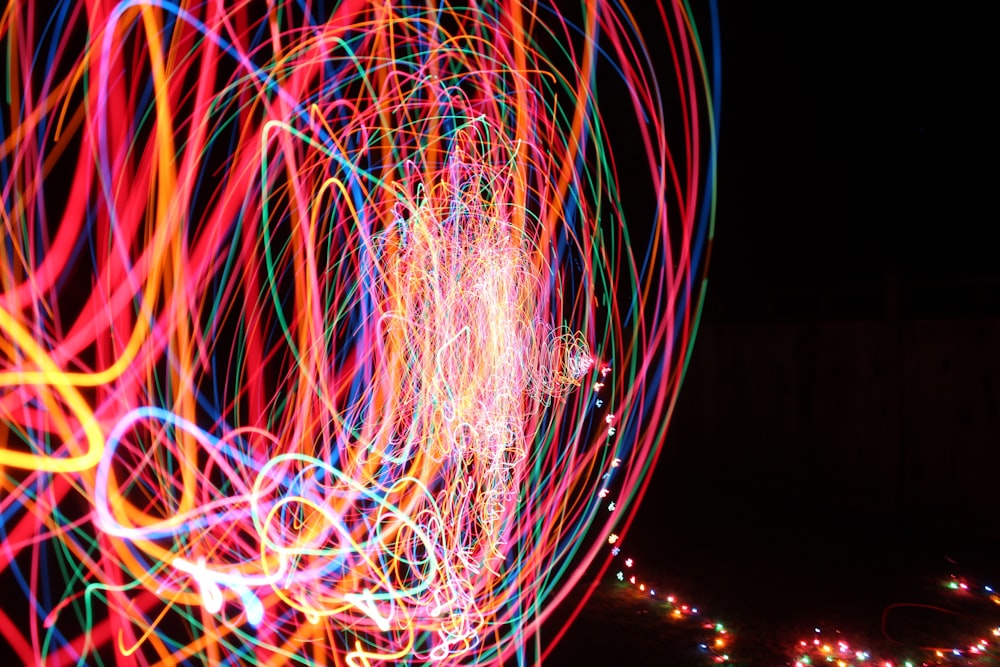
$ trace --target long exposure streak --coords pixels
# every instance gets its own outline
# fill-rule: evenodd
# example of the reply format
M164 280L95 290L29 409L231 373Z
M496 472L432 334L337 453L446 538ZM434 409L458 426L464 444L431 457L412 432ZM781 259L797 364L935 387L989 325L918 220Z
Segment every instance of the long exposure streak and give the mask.
M570 618L605 556L606 534L626 531L661 447L697 328L714 218L719 62L716 5L702 2L702 32L687 0L642 0L642 19L620 1L467 0L73 1L39 3L10 0L0 20L4 88L0 93L0 485L0 579L14 594L0 610L0 640L14 661L44 665L537 664L560 636L537 637L554 610Z

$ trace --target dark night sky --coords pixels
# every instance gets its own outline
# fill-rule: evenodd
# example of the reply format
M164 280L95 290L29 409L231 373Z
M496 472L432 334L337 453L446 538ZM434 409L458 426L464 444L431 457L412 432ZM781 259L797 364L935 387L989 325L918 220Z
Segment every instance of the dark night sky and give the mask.
M998 217L996 198L990 194L997 181L998 118L998 4L991 2L870 2L856 5L821 2L744 2L723 0L720 4L724 73L718 242L713 274L720 291L733 281L759 281L764 286L880 280L886 270L895 269L915 278L968 275L1000 275L989 230Z
M741 626L748 642L835 619L863 635L881 638L879 617L885 604L919 596L920 586L954 567L971 567L1000 580L1000 532L992 515L1000 497L995 478L1000 466L1000 272L997 190L1000 174L1000 3L914 0L853 3L719 0L723 67L718 216L704 321L653 482L622 549L635 554L645 573ZM610 656L630 645L632 664L675 664L679 655L624 630L595 644L581 630L577 640ZM599 628L607 615L592 602L590 627Z
M1000 219L995 191L1000 173L1000 2L755 2L720 0L723 79L718 215L705 316L660 463L630 539L647 563L711 599L724 600L719 587L733 588L732 613L795 617L820 599L782 600L762 579L796 571L801 590L827 591L818 581L847 593L856 577L882 576L888 561L867 556L905 542L916 561L894 565L898 571L928 573L923 566L952 552L995 551L1000 534L989 514L998 501L994 477L1000 461L1000 260L993 227ZM831 552L827 530L851 536L858 549ZM769 612L758 607L768 597L776 602Z

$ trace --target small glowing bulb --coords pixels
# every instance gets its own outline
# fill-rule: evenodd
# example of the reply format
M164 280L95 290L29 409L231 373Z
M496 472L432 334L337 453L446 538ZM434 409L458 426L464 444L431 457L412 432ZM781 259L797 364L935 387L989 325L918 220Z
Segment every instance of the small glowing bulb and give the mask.
M632 567L633 565L633 559L631 558L627 558L629 559L626 559L625 563L627 567Z
M609 544L614 544L618 541L619 537L615 534L613 533L609 536L608 540Z

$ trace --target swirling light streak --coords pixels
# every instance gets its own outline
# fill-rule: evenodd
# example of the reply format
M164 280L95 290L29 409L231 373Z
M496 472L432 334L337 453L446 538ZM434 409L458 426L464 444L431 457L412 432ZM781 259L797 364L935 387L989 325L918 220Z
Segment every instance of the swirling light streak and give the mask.
M657 2L658 25L641 25L621 2L590 0L574 15L528 0L427 4L408 0L243 3L58 1L50 12L11 1L0 19L6 81L0 130L3 242L0 247L0 577L23 593L25 614L0 613L0 635L21 662L43 664L524 664L542 660L547 649L528 643L596 559L607 566L600 535L626 530L659 452L696 330L713 224L719 57L714 3L709 3L714 53L705 53L687 1ZM624 161L649 194L639 224L629 214L617 168ZM674 67L654 71L646 39L664 41ZM624 153L612 147L623 127L633 127L633 143ZM620 111L603 115L597 97L618 94Z

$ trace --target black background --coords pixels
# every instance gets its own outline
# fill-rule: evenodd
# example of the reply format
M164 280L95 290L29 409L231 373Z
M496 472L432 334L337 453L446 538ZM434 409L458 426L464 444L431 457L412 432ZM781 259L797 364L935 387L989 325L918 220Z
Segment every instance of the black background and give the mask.
M796 639L817 624L833 623L877 644L883 640L879 617L887 604L924 595L951 573L1000 580L1000 531L994 515L1000 499L1000 259L996 240L1000 91L1000 4L991 2L755 2L719 1L723 62L718 217L703 323L658 469L622 552L636 556L638 578L662 583L743 629L743 664L781 664L760 645ZM555 661L572 662L586 645L590 664L703 664L640 622L610 620L614 586L592 600ZM703 2L694 8L707 20Z
M997 4L987 2L872 2L861 8L825 3L721 3L723 78L718 220L704 324L665 452L650 509L669 516L674 486L715 504L787 508L799 501L816 501L833 511L849 508L935 530L954 520L992 535L991 514L999 495L983 473L996 473L1000 429L992 417L1000 404L982 397L996 386L1000 269L994 226L1000 218L996 201L1000 66ZM864 477L862 453L853 469L846 453L860 443L870 455L879 448L895 488L929 483L935 476L909 467L907 449L919 444L925 462L940 461L938 489L925 488L927 496L962 492L964 503L945 516L928 516L898 488L868 498L849 478ZM867 416L850 438L827 437L857 413ZM698 456L706 432L728 435L730 441L713 443L711 458ZM885 393L892 395L883 411L856 404ZM930 446L921 433L929 427L949 435ZM963 472L945 464L958 449L968 467ZM809 457L772 455L780 449L812 452ZM692 465L711 465L711 473L691 475ZM820 470L827 462L843 476L834 478Z

